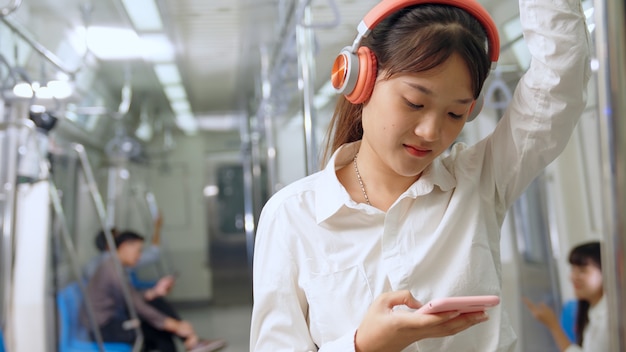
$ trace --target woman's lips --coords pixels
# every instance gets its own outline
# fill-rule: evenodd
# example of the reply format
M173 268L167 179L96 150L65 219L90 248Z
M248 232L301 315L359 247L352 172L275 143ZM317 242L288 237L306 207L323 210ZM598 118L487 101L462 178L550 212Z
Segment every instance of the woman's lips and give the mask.
M408 145L404 145L406 150L412 155L413 155L417 157L424 157L430 154L433 150L421 147L416 147Z

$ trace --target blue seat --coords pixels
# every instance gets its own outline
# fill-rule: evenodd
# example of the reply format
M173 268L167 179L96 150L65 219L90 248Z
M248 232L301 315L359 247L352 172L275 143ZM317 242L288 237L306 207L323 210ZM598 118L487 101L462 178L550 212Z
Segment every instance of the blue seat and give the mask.
M5 352L4 342L3 337L2 331L0 331L0 352Z
M57 293L57 303L59 315L59 352L100 352L97 342L90 340L88 331L81 323L79 317L80 308L83 301L83 296L78 283L74 281ZM132 347L130 344L105 342L103 345L105 352L132 352Z
M134 270L130 270L129 273L130 281L133 287L140 291L149 289L155 286L158 281L159 280L144 280L140 279L138 275Z
M575 323L576 319L578 304L577 300L567 300L563 305L562 310L560 316L560 324L564 331L570 342L575 343L576 341Z

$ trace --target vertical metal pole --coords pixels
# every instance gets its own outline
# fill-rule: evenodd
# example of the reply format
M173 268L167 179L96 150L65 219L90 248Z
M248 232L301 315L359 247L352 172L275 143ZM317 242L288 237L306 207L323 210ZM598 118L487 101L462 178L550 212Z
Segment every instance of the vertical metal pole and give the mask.
M599 65L598 84L599 112L601 127L603 181L601 185L605 202L604 221L605 227L605 244L603 248L603 271L606 294L609 306L609 315L611 343L611 351L626 351L626 260L624 256L626 251L626 101L623 96L626 91L626 43L625 6L623 0L595 0L596 50Z
M107 215L104 202L98 188L91 165L88 159L84 146L79 144L74 144L73 148L76 152L79 158L92 199L94 203L101 226L105 234L105 238L108 246L112 251L116 248L111 230L107 223ZM136 337L132 352L137 352L142 348L144 336L140 328L138 316L131 296L130 289L126 283L125 277L126 273L117 255L113 255L116 270L121 282L122 294L124 298L130 318L135 323Z
M252 143L250 127L250 116L246 115L241 116L240 130L241 146L241 157L243 173L244 203L244 228L246 239L246 248L248 263L248 268L252 273L252 267L256 225L255 220L253 196L253 182L252 159Z
M49 179L50 187L50 196L55 215L61 226L61 239L68 253L68 257L70 262L70 266L85 300L85 306L91 329L94 335L98 348L99 352L105 352L102 337L100 331L94 317L93 306L91 300L86 294L86 285L85 281L81 279L82 275L78 262L76 250L69 231L66 216L61 204L60 196L57 188L53 181Z
M316 120L316 112L314 107L315 83L315 64L313 55L314 47L313 29L309 26L312 17L311 12L311 8L309 4L304 4L303 18L297 22L296 35L300 80L301 91L303 95L303 124L305 143L306 174L308 175L317 171L318 167L317 143L315 134Z
M7 105L3 100L2 110L0 116L5 128L2 129L4 143L1 147L0 159L3 163L3 170L0 175L2 179L2 227L1 231L2 235L2 243L0 247L2 251L1 256L2 263L0 264L2 284L2 303L0 320L0 329L6 332L7 315L9 311L11 302L12 277L13 265L13 250L14 218L16 191L18 143L17 128L10 125L12 112L11 105Z
M271 59L268 52L265 47L261 47L260 53L261 63L261 92L262 98L259 109L259 114L264 124L266 163L267 185L269 194L273 194L277 191L278 177L278 167L276 157L276 145L274 129L274 118L273 114L274 108L272 102L272 84L270 72L270 63Z
M119 171L118 167L114 165L110 165L107 171L107 190L106 215L106 229L110 229L114 227L117 219L116 209L117 187L117 183Z

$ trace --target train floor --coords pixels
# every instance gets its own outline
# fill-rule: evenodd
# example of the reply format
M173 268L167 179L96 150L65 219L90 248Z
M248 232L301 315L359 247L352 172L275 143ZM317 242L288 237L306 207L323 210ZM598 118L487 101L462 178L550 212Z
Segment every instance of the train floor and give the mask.
M233 305L223 306L213 305L203 308L184 308L179 311L182 317L190 321L194 325L200 337L211 338L221 338L227 341L228 345L219 352L244 352L249 351L249 331L251 311L251 305L243 304L241 305Z
M196 329L199 336L210 339L217 338L225 339L228 345L219 352L249 352L250 323L252 307L252 284L245 246L218 242L213 244L210 257L213 276L213 283L212 288L213 296L209 304L193 305L178 305L178 310L183 319L190 321Z

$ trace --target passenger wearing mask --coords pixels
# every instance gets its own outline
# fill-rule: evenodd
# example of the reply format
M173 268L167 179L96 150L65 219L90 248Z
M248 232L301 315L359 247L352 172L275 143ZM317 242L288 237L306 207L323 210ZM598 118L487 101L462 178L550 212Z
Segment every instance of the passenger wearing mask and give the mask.
M576 320L575 324L576 344L572 344L566 335L554 311L544 303L535 304L525 297L524 301L534 317L548 328L553 338L561 352L608 352L610 347L607 304L603 288L603 281L601 259L601 246L599 242L594 241L577 246L570 251L569 262L571 266L571 280L578 303Z

